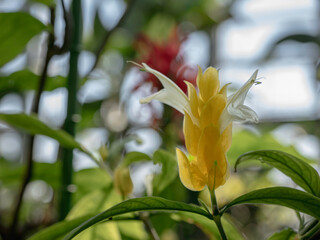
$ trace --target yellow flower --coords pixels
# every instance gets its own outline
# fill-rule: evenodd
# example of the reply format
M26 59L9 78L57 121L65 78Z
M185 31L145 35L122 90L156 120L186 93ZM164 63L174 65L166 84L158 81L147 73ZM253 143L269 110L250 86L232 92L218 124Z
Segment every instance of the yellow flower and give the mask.
M146 71L156 76L161 82L164 88L152 95L142 99L140 99L140 103L148 103L152 100L157 100L169 105L184 114L184 119L183 128L188 156L178 148L176 150L178 161L180 178L185 187L191 190L200 191L207 185L211 191L224 184L229 174L226 153L231 146L232 134L232 121L249 122L258 122L258 118L255 112L249 107L244 105L244 101L249 90L253 84L259 84L256 80L257 74L256 70L252 76L236 93L227 98L227 91L228 83L221 88L218 76L218 71L214 68L210 67L204 72L199 68L197 80L198 93L192 84L186 82L188 89L188 98L183 92L175 83L159 72L151 68L147 64L142 64L141 68Z

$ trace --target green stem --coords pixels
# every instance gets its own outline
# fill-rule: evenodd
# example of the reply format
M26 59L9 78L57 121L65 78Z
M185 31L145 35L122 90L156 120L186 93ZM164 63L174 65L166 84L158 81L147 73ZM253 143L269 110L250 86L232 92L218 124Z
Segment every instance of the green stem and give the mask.
M145 216L144 213L140 213L139 216L142 221L144 224L146 229L150 235L151 239L154 240L160 240L160 238L158 234L152 224L149 218L147 217L149 216Z
M298 211L296 211L296 214L299 221L299 230L300 232L303 228L305 224L304 222L304 218L302 217Z
M218 229L222 240L227 240L227 237L223 228L221 221L221 216L215 216L213 219L216 224L216 225Z
M216 225L218 229L222 240L227 240L227 236L226 235L221 222L221 213L220 213L217 201L215 194L215 190L213 189L214 190L210 191L211 200L212 208L212 214L213 218L212 218Z
M316 226L319 222L319 220L317 219L315 219L313 220L304 226L304 229L303 229L299 231L300 235L303 235L310 231L310 230Z
M315 226L306 233L301 237L301 240L315 239L319 239L317 238L313 238L315 234L316 235L318 233L319 233L320 226L320 222L318 222Z
M215 193L215 192L213 189L211 192L210 190L211 201L212 209L212 213L214 216L219 214L219 209L216 198Z
M78 57L80 52L81 34L81 1L75 0L72 4L72 17L73 21L71 46L70 47L70 67L69 71L67 87L68 93L68 104L67 115L64 128L66 132L67 132L73 136L75 135L75 120L76 108L77 104L76 95L78 87ZM69 187L72 182L72 177L73 167L72 169L73 149L65 149L62 159L62 184L59 215L60 220L64 219L71 207L71 193Z

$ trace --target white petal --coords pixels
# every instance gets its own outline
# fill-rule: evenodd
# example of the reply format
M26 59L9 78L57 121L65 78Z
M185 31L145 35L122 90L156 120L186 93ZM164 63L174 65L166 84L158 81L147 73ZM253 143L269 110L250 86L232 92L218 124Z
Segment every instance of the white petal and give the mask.
M242 122L251 122L258 123L258 117L256 113L249 107L245 105L242 105L236 108L231 108L229 107L230 110L228 110L229 114L233 117L233 121Z
M231 104L235 107L240 106L238 105L243 105L246 97L249 90L252 86L254 84L258 84L261 82L256 81L258 70L256 70L252 75L248 81L234 94L229 97L231 98L228 98L228 102L227 105Z
M164 88L158 92L154 94L144 98L140 99L140 103L148 103L152 100L157 100L174 108L183 114L186 112L191 116L193 122L197 125L199 125L199 123L197 119L193 116L189 102L187 97L181 89L171 80L161 73L149 67L147 64L143 63L144 70L154 75L159 79L162 84Z
M249 107L244 105L244 102L246 97L249 90L253 85L254 84L258 84L261 82L256 81L258 70L256 70L250 78L236 93L232 95L228 98L227 105L220 117L220 131L223 132L228 125L233 121L242 122L252 122L257 123L258 121L258 117L256 113L250 108Z

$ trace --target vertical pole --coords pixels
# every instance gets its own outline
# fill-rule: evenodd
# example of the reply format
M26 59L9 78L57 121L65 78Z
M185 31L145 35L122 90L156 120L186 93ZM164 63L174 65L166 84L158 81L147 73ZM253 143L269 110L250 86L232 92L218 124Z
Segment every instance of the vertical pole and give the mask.
M70 66L67 85L68 95L67 117L66 118L64 130L73 136L75 135L75 124L74 117L76 113L77 101L76 97L78 86L78 58L80 51L82 22L81 21L81 0L73 0L71 13L72 15L72 36L70 48ZM71 207L71 196L70 185L72 182L73 165L72 167L73 149L64 149L62 157L62 170L61 168L62 176L61 197L60 202L59 219L61 220L65 218Z

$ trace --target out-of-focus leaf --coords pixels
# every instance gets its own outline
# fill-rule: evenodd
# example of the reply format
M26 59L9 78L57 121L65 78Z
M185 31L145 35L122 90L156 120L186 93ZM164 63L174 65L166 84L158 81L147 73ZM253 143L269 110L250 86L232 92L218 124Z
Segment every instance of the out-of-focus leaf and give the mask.
M292 154L307 162L311 161L300 155L293 146L284 146L277 141L270 133L259 135L253 133L248 131L241 131L234 134L232 140L232 145L231 149L227 152L228 159L231 165L234 165L239 155L246 152L259 150L270 149L284 151L290 154Z
M66 218L68 220L76 219L82 216L86 216L88 214L96 214L111 207L112 206L121 201L120 196L113 190L112 186L107 187L109 188L104 188L91 192L85 196L80 199L77 203L71 210ZM103 240L114 239L116 240L121 238L116 222L107 222L94 226L86 231L82 232L76 239L82 239L93 240L98 239Z
M76 186L77 190L74 194L74 199L76 203L79 200L84 196L93 191L100 189L107 188L112 184L112 180L110 176L103 170L100 168L92 168L90 169L84 169L74 173L74 183Z
M12 91L22 92L28 90L35 90L38 86L40 76L37 75L28 70L25 70L27 69L15 72L8 76L4 76L0 77L0 96ZM61 76L56 76L54 77L47 77L45 89L47 91L51 91L57 88L66 86L66 78Z
M0 54L0 67L21 53L25 46L29 41L33 37L43 31L46 27L40 21L28 14L23 12L11 12L9 13L0 13Z
M117 140L112 142L112 143L108 150L108 156L106 161L108 162L109 166L111 166L112 169L116 167L118 164L122 155L123 150L125 146L128 142L135 141L139 141L140 139L135 135L129 135L122 139Z
M55 6L55 0L30 0L33 2L41 3L50 7Z
M44 163L34 162L34 169L33 173L32 180L43 180L57 190L60 186L59 182L60 176L60 162L52 163ZM18 185L22 179L24 166L20 164L9 162L4 159L0 159L0 175L1 183L5 185Z
M159 150L154 153L153 158L153 162L157 164L158 163L162 165L162 168L160 174L155 175L153 179L153 194L156 195L160 194L164 189L174 181L177 176L178 172L177 167L177 162L175 156L168 152L163 150Z
M6 122L7 124L25 131L31 134L36 135L36 134L43 135L50 137L56 140L63 146L67 148L74 148L78 149L83 150L80 144L70 135L64 131L51 128L38 119L35 115L17 114L0 114L0 121Z
M173 201L162 198L156 197L144 197L142 198L138 198L126 200L103 212L88 220L76 228L67 235L64 240L72 239L81 232L95 224L100 222L104 220L107 220L115 216L128 213L139 211L154 211L158 210L165 211L183 211L196 213L212 219L212 216L200 207L193 205L185 204L187 203Z
M250 203L256 203L271 204L283 206L293 209L297 211L305 213L318 219L320 219L320 198L316 197L309 193L294 189L286 187L270 187L272 188L267 188L253 191L243 195L235 199L228 204L222 209L222 213L224 212L232 206L241 204Z
M66 220L71 220L89 214L98 214L98 213L111 207L121 201L121 198L119 194L116 194L111 185L110 187L95 190L82 197L70 211L66 218Z
M23 169L20 164L14 163L7 161L4 159L0 158L0 174L1 184L6 185L18 185L20 182L20 178L18 177L21 177L23 173Z
M285 229L272 235L272 236L267 239L269 240L293 240L297 233L295 232L290 228L289 229Z
M120 232L122 236L124 236L123 240L124 239L139 240L145 240L149 239L148 236L148 235L144 229L145 226L144 225L141 221L137 220L138 221L129 220L131 221L117 221L117 224Z
M60 145L66 148L74 149L78 149L89 156L93 160L94 160L97 165L100 165L100 160L95 157L91 152L87 150L80 144L68 133L62 130L52 128L48 126L42 122L34 115L28 115L19 113L21 114L0 114L0 120L12 126L25 131L33 135L37 134L47 136L52 138L58 141Z
M97 214L113 206L121 201L120 195L115 192L111 185L110 186L98 189L89 193L81 198L77 203L71 210L66 219L69 220L90 214ZM120 239L120 233L132 239L140 239L138 240L146 239L145 236L146 234L142 222L136 221L125 221L125 223L122 221L115 222L108 222L96 225L79 235L80 239L95 240L98 235L100 240L116 239Z
M83 130L87 128L92 128L99 127L104 124L101 122L100 111L102 101L94 101L96 102L85 103L82 105L81 110L81 117L80 121L76 124L77 131L81 132L81 130Z
M313 43L319 46L320 46L320 39L318 36L314 36L307 34L293 34L281 38L272 44L267 52L267 54L265 57L265 59L269 59L271 57L278 46L279 45L285 42L289 41L293 41L301 43Z
M282 42L290 40L299 42L303 43L307 43L311 42L318 44L316 45L320 45L320 39L316 36L314 36L306 34L292 34L294 35L289 35L278 40L276 44L282 43Z
M235 166L235 170L239 164L245 161L252 160L257 160L276 168L288 176L298 185L308 192L316 196L320 196L320 179L319 175L316 170L302 160L294 156L284 152L272 150L264 150L260 151L257 151L246 153L240 156L237 160Z
M30 240L60 240L70 231L87 219L93 216L93 214L89 214L89 215L84 216L70 220L66 220L55 224L38 232L29 238L27 239Z
M98 45L97 43L98 43L102 42L105 35L106 35L107 31L104 27L100 19L98 12L99 9L97 9L95 13L94 23L93 28L93 34L87 38L85 42L84 43L84 47L85 49L93 52L94 51L95 51Z
M203 216L197 214L186 212L178 212L180 213L175 213L170 216L177 221L185 221L196 225L200 228L209 236L210 236L210 239L220 239L220 235L217 227L215 223L211 220ZM225 215L222 218L222 224L223 226L228 239L233 239L242 240L246 239L244 237L237 229L233 224L230 217L231 216Z
M162 42L167 41L170 35L171 31L171 30L175 25L175 21L172 16L165 14L155 14L149 22L147 27L145 30L146 35L152 40L158 42Z
M134 39L132 33L129 32L122 28L119 28L115 30L110 37L108 43L106 44L106 48L109 49L116 50L124 56L128 58L128 57L132 57L128 59L132 59L134 56L135 52L132 47L133 45Z
M33 173L32 180L42 180L49 184L50 185L55 189L59 189L61 187L60 183L61 169L61 162L59 161L55 163L45 163L35 162L34 165L34 169Z
M145 161L149 161L151 160L150 156L147 155L147 154L140 152L130 152L127 154L126 155L122 164L123 164L123 166L127 167L131 164L135 162Z

